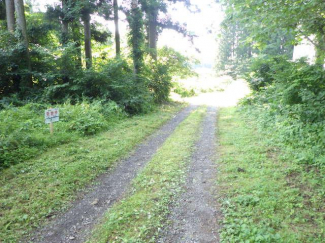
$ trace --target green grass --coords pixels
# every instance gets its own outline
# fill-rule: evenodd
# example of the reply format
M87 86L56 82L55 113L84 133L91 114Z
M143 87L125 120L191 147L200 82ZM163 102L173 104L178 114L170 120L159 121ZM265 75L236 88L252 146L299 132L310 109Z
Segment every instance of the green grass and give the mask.
M1 186L0 197L0 241L5 242L16 242L19 238L28 233L34 228L40 226L47 218L54 217L58 210L64 210L75 197L78 191L90 183L96 176L112 167L117 160L125 156L138 144L175 114L182 106L180 105L166 105L154 112L146 115L138 116L128 119L121 120L111 125L108 131L92 137L78 140L78 141L53 148L38 157L11 167L2 171L0 175L0 182Z
M269 141L273 138L273 133L264 133L258 129L254 117L245 118L234 108L221 109L219 120L219 130L218 135L220 143L219 149L220 157L218 161L219 169L218 178L219 198L224 218L222 223L221 236L222 242L323 242L325 226L324 189L318 182L317 177L324 177L313 170L307 170L282 149L270 145Z
M54 125L55 136L51 136L49 132L49 125L44 123L44 111L51 106L50 104L32 103L19 107L14 107L10 106L3 110L0 110L0 170L11 166L35 157L50 148L64 143L68 143L90 135L93 135L105 130L118 121L126 118L126 114L117 104L112 101L107 102L97 101L88 102L87 100L73 105L68 102L64 104L54 106L60 109L60 122L56 122Z
M190 115L175 131L166 141L153 158L137 178L133 181L132 188L130 195L110 209L104 218L102 223L98 226L89 242L154 242L159 231L162 227L168 213L170 204L174 196L180 192L182 183L184 183L186 170L193 146L196 140L202 119L206 109L201 108Z

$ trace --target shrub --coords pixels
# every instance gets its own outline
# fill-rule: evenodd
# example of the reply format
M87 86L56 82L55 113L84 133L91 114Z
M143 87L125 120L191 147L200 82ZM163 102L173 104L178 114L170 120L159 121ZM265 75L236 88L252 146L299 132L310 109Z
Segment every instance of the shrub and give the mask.
M258 85L251 97L245 99L242 103L249 113L257 117L260 122L262 127L276 131L279 142L291 147L298 149L297 160L309 165L325 166L324 162L325 130L324 124L325 116L325 70L318 65L310 65L304 59L294 62L273 58L273 60L268 62L268 72L257 71L253 75L254 78L261 78L263 82L262 86ZM255 66L255 70L264 70L265 64L259 61L260 65Z
M174 92L180 95L182 98L187 97L191 97L196 95L196 93L194 89L193 88L189 89L187 89L180 84L175 82L174 85L175 89L174 87Z
M148 85L149 89L152 90L153 94L154 100L157 103L161 103L167 101L172 87L172 76L170 76L168 69L170 68L166 65L161 63L157 63L152 66L151 70L152 71L147 74L149 80Z
M152 93L155 103L162 103L167 101L169 97L170 92L173 86L172 79L177 77L180 78L185 78L197 75L192 69L192 65L198 63L198 61L184 56L178 52L171 48L165 47L158 50L158 61L153 61L150 57L147 61L146 69L143 73L145 78L147 78L147 84L149 88Z
M246 76L247 81L249 82L250 86L253 90L257 91L273 83L277 78L277 74L281 74L286 70L290 69L291 65L291 63L283 56L279 56L268 58L266 58L262 56L253 60L248 72Z

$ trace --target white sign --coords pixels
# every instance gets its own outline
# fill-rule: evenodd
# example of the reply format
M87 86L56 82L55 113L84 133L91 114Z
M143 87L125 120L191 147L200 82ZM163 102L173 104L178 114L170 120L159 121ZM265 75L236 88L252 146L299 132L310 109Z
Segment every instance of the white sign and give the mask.
M45 123L47 124L59 121L59 109L55 108L51 109L49 109L45 111Z

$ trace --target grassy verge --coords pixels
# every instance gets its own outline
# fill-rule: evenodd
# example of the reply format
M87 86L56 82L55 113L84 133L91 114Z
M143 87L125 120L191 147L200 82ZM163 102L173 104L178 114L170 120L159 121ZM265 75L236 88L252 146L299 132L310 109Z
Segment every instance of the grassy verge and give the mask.
M322 242L324 238L324 187L317 183L315 178L321 176L313 171L307 171L287 154L275 147L270 145L268 141L273 135L269 133L267 138L263 132L258 132L256 124L253 117L244 119L234 108L221 109L219 122L220 158L218 162L219 166L218 184L220 188L220 200L224 216L221 234L222 242Z
M168 139L141 173L133 182L131 195L114 206L108 212L104 219L102 224L98 226L89 242L154 242L157 234L167 216L169 206L172 200L173 196L179 192L181 183L184 182L186 168L195 142L202 118L206 109L199 109L190 115L175 131L172 136Z
M44 111L52 105L46 104L32 103L19 107L8 107L4 110L0 110L0 170L11 166L35 157L50 148L65 143L67 143L93 135L105 130L118 121L126 118L126 114L117 104L112 101L108 102L96 101L90 102L84 101L73 105L67 103L55 106L60 109L60 122L55 123L55 136L51 136L49 132L49 125L44 123Z
M23 235L29 232L34 228L37 227L48 218L54 217L58 210L63 210L75 196L77 191L83 188L99 174L112 167L115 161L122 157L126 156L134 147L160 126L174 115L181 108L180 104L162 107L154 113L123 120L113 124L108 131L93 137L85 139L81 139L75 142L53 148L36 158L17 165L12 166L8 169L3 170L0 175L0 182L1 186L0 197L0 241L5 242L15 242Z

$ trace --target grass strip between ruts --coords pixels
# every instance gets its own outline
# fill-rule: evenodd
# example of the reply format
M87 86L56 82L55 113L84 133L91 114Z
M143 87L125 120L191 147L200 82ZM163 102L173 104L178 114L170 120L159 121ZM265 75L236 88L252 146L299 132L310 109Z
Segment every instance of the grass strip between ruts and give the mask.
M218 138L220 142L218 166L218 190L224 218L221 233L221 242L324 242L324 205L322 199L317 196L316 191L309 183L307 175L301 174L299 179L293 182L292 177L299 169L300 165L290 157L286 156L279 148L273 147L266 141L274 135L268 134L268 138L256 128L255 117L245 118L234 108L223 108L219 113L219 127Z
M197 139L203 117L206 111L204 107L195 111L184 121L179 126L171 136L166 141L162 147L157 152L149 163L139 175L132 183L130 194L123 200L118 203L109 210L100 224L95 228L94 233L89 241L98 243L103 242L154 242L157 235L162 227L168 213L170 204L175 196L181 191L181 185L185 182L187 167L189 161L192 153L194 144Z
M39 226L48 218L56 217L55 216L59 210L64 210L75 197L78 191L86 186L101 173L112 167L117 160L128 155L136 145L143 141L146 137L152 133L181 109L182 105L164 105L155 112L145 115L137 116L120 121L112 126L108 131L89 138L81 139L75 142L59 146L51 149L47 152L36 158L13 166L8 169L2 171L0 175L0 242L17 242L19 238L28 233L34 228Z

